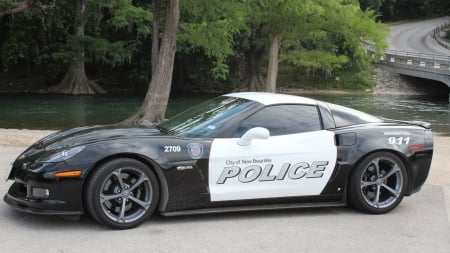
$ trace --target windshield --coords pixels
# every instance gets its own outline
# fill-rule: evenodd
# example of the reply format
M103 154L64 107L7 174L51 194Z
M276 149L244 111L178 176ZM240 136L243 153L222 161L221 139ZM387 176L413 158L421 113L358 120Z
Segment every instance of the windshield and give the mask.
M259 105L259 103L240 98L221 96L202 103L183 112L178 114L164 122L159 126L171 132L188 137L207 137L213 135L223 124L249 110Z

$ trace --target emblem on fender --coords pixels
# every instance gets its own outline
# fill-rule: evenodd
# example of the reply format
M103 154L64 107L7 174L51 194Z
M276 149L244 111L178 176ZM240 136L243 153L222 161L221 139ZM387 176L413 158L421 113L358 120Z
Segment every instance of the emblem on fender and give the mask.
M187 145L188 151L189 154L192 159L200 159L202 157L203 151L203 145L198 143L191 143Z

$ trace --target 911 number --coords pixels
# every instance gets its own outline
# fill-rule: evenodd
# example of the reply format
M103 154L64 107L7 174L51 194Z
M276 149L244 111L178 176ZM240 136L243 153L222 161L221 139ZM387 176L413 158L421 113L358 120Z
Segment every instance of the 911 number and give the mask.
M388 139L388 143L391 145L408 145L410 141L410 137L389 137Z

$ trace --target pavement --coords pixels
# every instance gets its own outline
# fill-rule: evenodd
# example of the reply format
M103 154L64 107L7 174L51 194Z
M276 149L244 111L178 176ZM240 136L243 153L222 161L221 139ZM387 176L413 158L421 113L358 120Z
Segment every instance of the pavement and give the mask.
M404 199L400 205L390 213L382 215L367 215L346 207L305 209L282 211L269 211L172 217L152 216L149 221L134 229L122 231L109 230L88 217L82 216L80 220L70 220L59 217L31 215L18 212L2 202L0 208L0 252L146 252L308 252L450 252L449 204L450 190L450 137L435 137L435 151L431 172L425 185L420 192ZM4 174L9 163L24 150L24 147L0 146L0 174ZM0 183L0 194L4 195L12 182Z
M431 19L391 26L391 30L387 39L390 50L395 50L420 53L450 56L450 50L443 47L432 37L433 30L438 26L447 22L449 22L449 17L441 17L439 18Z

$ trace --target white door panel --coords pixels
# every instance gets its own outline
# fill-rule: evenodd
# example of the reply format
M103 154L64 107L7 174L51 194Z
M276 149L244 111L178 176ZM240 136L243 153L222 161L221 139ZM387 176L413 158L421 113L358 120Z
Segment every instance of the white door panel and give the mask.
M332 174L336 161L337 152L334 140L334 133L325 130L312 132L271 137L266 140L253 140L249 146L241 146L237 144L238 138L222 139L215 139L212 144L209 165L209 184L211 201L241 200L248 199L305 196L318 195L322 191Z

